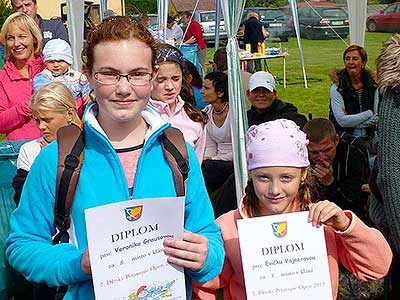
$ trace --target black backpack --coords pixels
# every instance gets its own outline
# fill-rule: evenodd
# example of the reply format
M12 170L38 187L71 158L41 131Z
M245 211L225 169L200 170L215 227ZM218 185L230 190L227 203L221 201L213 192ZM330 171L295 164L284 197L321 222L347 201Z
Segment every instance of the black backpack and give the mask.
M84 149L85 145L83 131L79 126L73 124L62 128L57 131L58 153L58 161L56 199L54 211L55 215L54 223L58 233L53 238L53 245L61 243L69 243L69 237L68 231L70 227L70 212L79 178L80 172L84 159ZM173 172L176 191L178 196L185 196L185 185L189 171L188 154L185 141L182 133L178 129L170 127L166 129L161 137L161 143L164 154ZM69 286L63 286L50 288L45 284L38 284L34 283L33 296L33 300L62 300Z

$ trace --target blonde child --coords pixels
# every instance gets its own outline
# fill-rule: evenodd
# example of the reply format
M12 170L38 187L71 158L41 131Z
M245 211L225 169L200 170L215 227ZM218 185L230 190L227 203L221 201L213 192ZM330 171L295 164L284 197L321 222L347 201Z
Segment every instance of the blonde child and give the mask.
M30 103L30 107L37 127L42 134L42 137L28 142L21 146L17 161L17 173L13 180L13 186L15 191L14 200L18 205L24 183L33 163L35 159L43 148L56 139L58 129L69 124L74 123L81 126L81 122L78 115L75 101L69 89L61 83L49 83L40 88L33 96Z
M244 196L239 205L238 209L228 212L217 219L217 223L221 226L223 240L226 253L223 269L220 275L205 284L197 284L193 293L193 299L216 299L215 293L217 289L224 288L224 300L244 300L246 297L237 226L237 220L247 218L280 214L302 211L309 209L308 220L314 226L324 226L333 300L337 297L338 285L339 263L343 264L347 269L361 279L368 281L383 277L387 272L392 258L392 254L387 242L379 231L368 227L351 211L344 211L335 204L327 200L312 203L311 192L312 184L308 169L309 164L307 148L308 141L305 135L293 121L282 119L253 126L248 130L246 152L248 165L249 179Z

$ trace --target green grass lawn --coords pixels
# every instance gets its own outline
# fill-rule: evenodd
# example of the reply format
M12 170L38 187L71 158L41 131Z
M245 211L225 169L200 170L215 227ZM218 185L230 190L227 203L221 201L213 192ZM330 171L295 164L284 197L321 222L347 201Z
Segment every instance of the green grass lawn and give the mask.
M304 88L301 61L296 38L290 38L289 42L285 43L281 43L282 47L287 47L289 54L286 60L287 84L286 90L283 87L283 64L282 59L272 59L268 60L269 69L277 78L280 85L277 86L277 92L279 97L284 101L294 103L299 109L299 111L307 116L310 112L315 117L327 117L329 110L329 91L331 83L328 75L331 69L335 67L343 67L342 53L348 47L342 40L312 40L302 39L305 66L308 82L308 89ZM368 54L368 67L375 71L376 69L376 59L382 48L382 43L391 35L387 33L370 33L366 32L365 47ZM214 49L210 47L207 57L207 61L212 59ZM279 42L268 42L267 47L279 47Z

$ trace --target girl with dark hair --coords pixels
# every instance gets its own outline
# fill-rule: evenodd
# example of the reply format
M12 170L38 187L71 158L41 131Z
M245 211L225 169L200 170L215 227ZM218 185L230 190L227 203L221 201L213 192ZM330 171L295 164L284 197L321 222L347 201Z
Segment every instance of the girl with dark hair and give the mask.
M361 279L368 281L384 277L388 270L392 257L391 249L379 230L366 226L352 211L344 211L334 203L327 200L314 203L310 193L313 187L309 170L309 163L307 147L308 143L306 136L292 120L280 119L251 126L246 135L246 153L249 179L244 196L239 204L239 208L231 211L218 218L217 222L221 227L226 252L224 266L221 274L209 282L196 285L194 291L192 299L216 300L216 290L224 288L224 300L246 300L246 295L237 224L238 220L263 216L278 215L309 210L308 219L310 226L324 226L324 230L332 292L332 299L336 299L338 290L339 263L343 264L347 269ZM256 234L263 235L262 230Z
M207 189L210 194L219 188L233 172L233 165L231 131L231 125L229 104L228 81L228 76L222 72L211 72L205 76L201 92L203 96L203 100L209 104L205 109L209 119L207 126L207 137L205 155L205 159L202 165L202 169Z
M172 124L172 126L181 130L186 141L190 143L194 148L200 164L203 159L206 137L205 125L207 122L207 115L195 107L194 95L190 84L184 74L184 58L181 52L176 48L168 44L161 44L157 50L156 61L158 70L153 82L153 87L150 102L159 112L164 119Z

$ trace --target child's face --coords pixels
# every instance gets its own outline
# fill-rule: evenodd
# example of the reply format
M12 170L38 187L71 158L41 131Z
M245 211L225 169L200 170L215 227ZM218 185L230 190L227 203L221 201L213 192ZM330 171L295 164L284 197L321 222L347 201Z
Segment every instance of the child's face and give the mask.
M42 109L36 113L34 117L36 125L41 132L45 138L48 143L56 139L56 134L58 129L62 127L67 126L72 120L72 113L69 112L65 113L55 112L50 110Z
M260 203L260 211L261 215L272 215L297 211L300 206L300 201L296 198L301 181L305 179L306 175L304 168L288 167L263 167L251 171L250 175L252 179L256 195Z
M69 64L62 60L50 60L46 61L46 66L49 71L53 74L63 74L68 71L69 65Z
M148 102L152 87L150 77L146 84L140 85L133 85L125 78L120 77L119 81L113 84L106 84L102 83L96 79L96 74L102 73L111 78L116 74L129 74L136 75L151 74L153 70L152 65L152 52L149 46L143 42L135 38L129 38L131 39L108 42L100 42L94 47L93 54L93 63L92 72L87 74L91 87L94 89L99 109L98 118L99 122L103 128L112 128L109 126L119 126L124 129L131 125L137 126L142 119L142 112Z
M158 100L167 103L171 106L175 106L177 96L180 94L182 83L182 74L181 67L177 63L173 62L164 62L159 65L159 69L156 77L153 82L153 88L151 93L151 97L156 100Z

